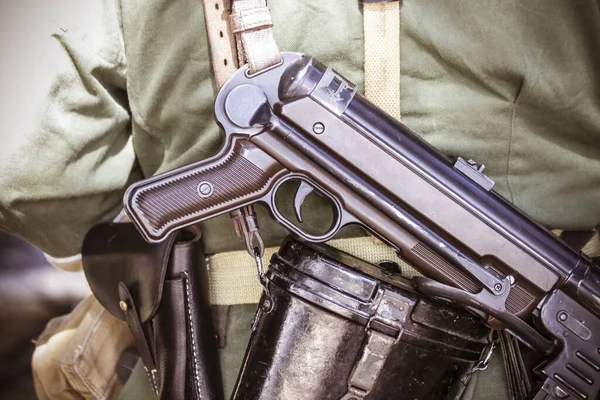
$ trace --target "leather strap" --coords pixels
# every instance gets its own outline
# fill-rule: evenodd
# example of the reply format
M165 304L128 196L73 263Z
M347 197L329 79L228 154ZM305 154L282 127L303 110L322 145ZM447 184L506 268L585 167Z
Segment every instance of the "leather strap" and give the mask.
M204 0L203 2L206 25L211 55L212 66L217 88L220 88L225 82L238 68L238 63L236 45L234 37L230 33L227 0Z
M400 12L401 2L397 1L388 2L364 2L363 7L364 53L365 89L365 96L375 104L396 119L400 120L401 116L400 99Z
M228 13L228 0L203 0L204 12L211 54L211 59L217 88L220 88L239 66L248 62L250 73L255 73L281 62L281 56L273 36L271 16L265 0L231 0L230 17Z
M231 14L230 18L231 24L231 29L234 34L256 29L267 28L272 27L273 24L271 18L269 10L267 7L258 7Z
M148 341L142 327L139 315L134 301L126 285L122 281L118 285L119 296L121 300L121 308L125 316L125 319L131 331L137 349L150 379L154 392L158 394L158 383L156 379L156 367Z

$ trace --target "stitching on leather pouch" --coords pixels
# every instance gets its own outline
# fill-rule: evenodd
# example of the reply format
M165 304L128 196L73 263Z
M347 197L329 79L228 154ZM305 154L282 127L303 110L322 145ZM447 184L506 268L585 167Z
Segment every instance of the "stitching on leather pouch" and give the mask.
M194 373L194 379L196 386L196 388L199 398L201 394L199 383L199 370L198 365L196 343L196 339L194 333L194 325L192 316L190 308L191 300L188 273L185 271L183 272L186 291L186 295L187 301L186 311L190 324L190 333L191 337L192 349Z

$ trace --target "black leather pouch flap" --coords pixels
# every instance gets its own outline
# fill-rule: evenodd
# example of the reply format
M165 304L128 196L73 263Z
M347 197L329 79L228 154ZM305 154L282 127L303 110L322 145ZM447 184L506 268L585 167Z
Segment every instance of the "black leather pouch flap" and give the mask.
M125 320L125 316L119 305L120 299L118 286L121 281L126 285L130 292L133 300L138 308L140 321L144 323L154 315L160 303L166 271L168 266L171 252L177 235L171 235L161 243L151 244L146 242L131 223L103 223L95 226L89 231L84 240L82 252L83 268L91 289L98 301L113 315L121 320Z

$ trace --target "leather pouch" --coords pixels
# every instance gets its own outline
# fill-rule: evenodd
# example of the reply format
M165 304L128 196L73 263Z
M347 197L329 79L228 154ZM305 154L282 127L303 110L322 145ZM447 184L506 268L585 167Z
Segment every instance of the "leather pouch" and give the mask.
M143 240L131 223L107 223L96 225L85 237L82 254L84 270L92 291L100 303L115 317L126 321L133 335L135 343L155 391L161 399L222 399L220 372L217 353L217 347L208 300L208 274L199 234L187 231L172 235L162 243L150 244Z

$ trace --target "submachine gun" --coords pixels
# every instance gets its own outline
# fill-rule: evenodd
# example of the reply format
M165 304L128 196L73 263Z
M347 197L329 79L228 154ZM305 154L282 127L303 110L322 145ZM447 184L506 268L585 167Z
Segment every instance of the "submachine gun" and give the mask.
M132 184L125 196L126 209L146 241L159 242L173 231L228 212L239 210L249 250L253 250L256 238L251 206L255 202L265 203L273 217L286 228L308 241L321 242L329 240L346 224L359 224L394 248L400 256L426 276L413 279L415 289L423 294L447 299L485 314L491 327L506 329L530 347L548 356L549 361L538 368L546 380L534 399L598 399L600 391L600 271L590 258L573 249L549 231L532 220L492 190L493 183L476 164L461 159L451 160L360 95L353 84L315 59L296 53L283 53L283 63L253 76L243 67L230 78L217 95L215 106L217 120L225 130L226 145L217 156ZM294 203L297 218L302 221L300 209L307 195L314 191L329 201L334 212L333 225L323 234L316 235L306 232L283 213L276 202L276 195L284 183L292 180L299 184ZM258 244L255 256L258 261L262 242Z

